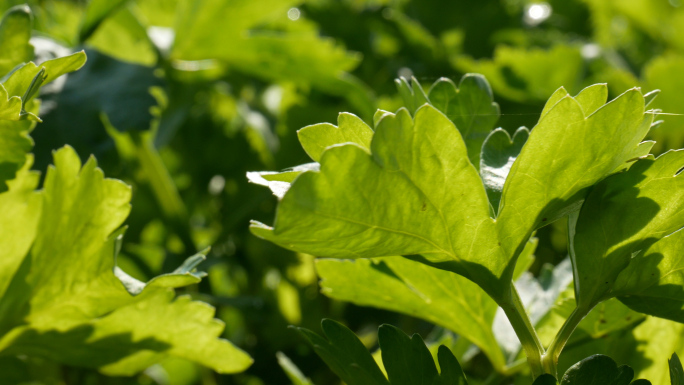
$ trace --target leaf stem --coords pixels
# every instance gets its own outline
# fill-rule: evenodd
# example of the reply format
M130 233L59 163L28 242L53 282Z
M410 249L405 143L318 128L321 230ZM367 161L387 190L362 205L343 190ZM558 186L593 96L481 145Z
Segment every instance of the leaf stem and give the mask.
M546 372L543 366L542 361L545 351L524 307L516 289L511 282L509 297L500 304L520 341L527 358L533 377L535 378Z
M559 331L554 338L542 359L542 364L547 372L557 377L557 365L559 356L570 337L579 324L590 311L592 307L576 307L571 314L566 320Z

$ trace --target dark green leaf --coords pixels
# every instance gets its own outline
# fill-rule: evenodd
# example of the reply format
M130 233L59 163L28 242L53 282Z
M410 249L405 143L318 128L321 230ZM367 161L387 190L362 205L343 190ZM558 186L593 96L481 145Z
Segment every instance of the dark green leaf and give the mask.
M630 367L625 365L618 367L614 360L607 356L603 355L594 355L579 362L568 369L561 380L560 385L629 385L634 375L633 371Z
M439 385L468 385L465 375L458 361L450 349L443 345L438 348L438 358L441 371Z
M302 328L296 328L308 341L317 353L330 368L334 372L348 385L390 385L368 351L355 334L343 325L332 320L326 319L321 323L326 339L309 330Z
M637 294L656 282L659 277L645 275L646 267L654 262L654 256L634 256L661 238L684 226L684 179L677 176L678 171L684 166L684 151L672 151L655 159L644 159L637 162L627 171L608 178L596 185L586 199L573 230L571 256L574 260L577 301L580 306L592 306L603 298L615 296L618 292L622 295ZM630 269L618 280L618 276L629 265ZM641 277L644 281L638 282L635 277ZM657 266L649 266L650 273ZM609 294L615 285L615 293Z
M668 362L670 375L671 385L684 385L684 370L682 366L681 362L677 354L673 352L672 356Z
M378 337L382 353L382 360L388 375L389 380L392 385L433 385L439 376L436 366L430 353L420 335L415 334L410 338L403 332L395 327L390 325L383 325L379 328Z
M544 374L536 378L532 385L557 385L557 382L554 376L550 374Z

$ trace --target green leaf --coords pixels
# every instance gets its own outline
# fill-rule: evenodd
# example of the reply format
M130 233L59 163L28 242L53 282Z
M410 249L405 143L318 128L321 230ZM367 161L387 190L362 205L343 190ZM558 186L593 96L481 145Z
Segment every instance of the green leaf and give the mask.
M7 191L8 187L7 182L15 178L17 171L25 164L28 152L33 148L33 140L28 136L28 132L32 126L32 122L27 120L18 122L5 120L0 120L0 193Z
M476 284L456 274L433 268L417 262L395 257L388 257L373 260L363 259L352 261L328 259L320 259L316 261L316 270L321 279L322 292L329 297L363 306L368 306L395 311L424 319L446 328L466 338L480 348L487 356L497 370L503 371L506 362L492 331L492 324L498 306Z
M444 345L439 347L437 355L441 370L441 375L437 369L433 357L420 335L416 334L409 338L405 333L391 325L382 325L378 332L378 338L381 349L382 363L387 372L389 380L387 380L371 355L355 334L343 325L331 320L324 319L321 326L328 340L307 329L297 328L327 365L348 385L373 385L378 384L391 385L467 385L463 370L451 351Z
M378 337L382 354L382 360L388 375L389 380L392 385L430 385L434 384L439 376L437 368L429 351L420 335L415 334L410 338L402 331L393 326L384 324L378 329Z
M410 112L414 112L423 105L429 103L428 97L419 82L415 77L411 77L410 81L403 77L394 80L399 94L403 98L404 104Z
M85 42L95 31L103 21L113 14L129 0L91 0L88 5L80 28L79 39L81 42Z
M671 359L668 360L669 369L670 375L671 385L684 385L684 370L682 366L681 362L677 354L673 352Z
M579 49L561 44L557 44L548 50L533 48L529 49L499 45L496 48L492 59L475 60L466 56L457 56L452 59L452 64L463 72L473 72L483 74L491 84L497 94L514 101L525 102L542 101L558 87L563 86L576 90L581 78L583 62Z
M32 158L29 158L22 169L13 180L8 183L10 190L0 194L0 210L3 214L0 218L0 233L5 234L0 239L0 247L3 251L3 257L0 261L0 298L4 296L12 278L20 267L22 260L31 246L36 235L37 226L42 203L41 195L34 191L38 185L39 175L29 171L32 164Z
M465 141L471 163L477 167L481 165L480 153L485 140L494 127L500 115L500 110L498 104L494 102L491 88L484 76L477 74L466 74L461 78L458 87L448 78L440 78L430 88L428 96L431 104L452 120L461 133Z
M392 385L467 385L466 378L460 365L449 348L443 345L438 347L438 359L442 373L438 373L433 357L420 335L416 334L409 338L404 332L393 326L385 324L379 328L378 335L382 356L382 361L388 375L389 380Z
M46 85L60 76L77 70L85 64L86 60L86 56L84 50L64 57L48 60L38 65L32 62L27 63L12 73L9 77L3 84L10 96L23 96L22 101L25 105L36 93L37 89L32 89L31 85L40 72L44 70L43 78L40 82L40 85ZM25 96L28 90L28 98Z
M141 294L144 290L152 287L167 288L177 288L192 285L200 282L202 277L207 273L195 271L196 266L205 260L209 249L206 249L197 254L186 259L184 263L171 273L163 274L155 277L147 283L142 282L132 277L122 270L118 266L114 268L114 273L131 295L136 295Z
M595 186L587 198L571 231L571 255L576 273L575 284L578 305L590 308L601 300L615 296L618 292L627 295L640 292L657 282L655 275L645 276L646 267L653 263L654 257L632 257L640 251L647 248L659 239L684 226L684 179L677 177L677 173L684 165L684 151L671 151L655 159L644 159L637 162L628 171L609 177ZM617 282L618 276L629 265L630 270ZM648 281L636 283L637 276ZM653 265L648 273L653 275ZM616 293L610 293L614 285Z
M27 208L15 207L4 215L16 214L11 226L24 225L23 234L3 242L13 260L3 260L3 266L15 271L0 302L0 354L39 356L72 365L96 368L105 373L130 376L169 355L186 358L223 373L242 371L252 363L250 357L226 341L218 338L223 329L223 324L213 319L214 309L206 304L192 301L187 297L175 297L172 287L197 282L200 274L194 272L195 265L205 257L200 254L190 258L177 271L155 278L142 288L117 279L115 260L123 230L121 226L130 209L130 188L118 180L106 179L92 156L84 166L73 149L66 147L54 152L55 165L49 168L42 190L34 195L28 193L36 184L37 176L24 170L10 185L10 191L0 195L0 202L28 202ZM8 220L1 219L0 226L7 226ZM126 288L137 294L133 297Z
M31 36L32 22L32 16L30 8L26 5L19 5L9 9L4 15L0 23L0 51L3 55L0 59L0 77L4 76L17 66L32 59L34 54L32 45L28 42Z
M632 310L614 298L597 305L579 324L568 341L568 346L588 346L595 341L608 338L617 334L613 332L630 329L644 321L646 315ZM557 299L553 307L535 326L538 335L544 346L548 346L556 335L565 321L575 309L574 291L573 287L568 287ZM596 349L588 351L596 354ZM583 356L587 355L583 353L577 353ZM602 352L607 354L611 352Z
M22 106L22 100L20 96L9 96L6 90L2 84L0 84L0 120L18 120L21 118Z
M438 349L438 359L441 371L439 385L468 385L465 375L458 361L450 349L443 345L440 345Z
M353 261L329 259L320 259L316 261L316 271L321 279L320 283L323 293L329 297L363 306L370 306L402 313L423 319L446 328L467 339L481 349L497 371L505 372L506 361L494 335L492 327L498 306L486 293L475 284L462 276L402 258L387 257L370 260L362 259ZM536 242L530 241L521 258L531 263ZM530 263L520 262L521 272L526 270Z
M296 328L308 341L317 353L330 368L336 374L348 385L389 385L389 383L375 362L371 355L355 334L343 325L325 318L320 324L327 339L309 330L302 328Z
M370 151L371 140L373 136L373 130L362 120L353 114L347 113L340 113L338 117L338 127L328 123L317 124L305 127L297 131L298 138L302 146L312 160L319 162L324 150L333 145L347 143L354 143L367 150Z
M681 287L684 278L682 274L684 243L684 231L680 230L661 239L632 259L627 267L621 272L613 286L612 294L628 306L637 311L680 322L684 321L684 293Z
M98 26L96 30L87 40L86 45L96 49L102 53L122 61L148 66L154 66L158 60L157 52L148 35L147 31L139 19L137 15L133 13L129 7L122 7L110 15ZM114 2L108 2L110 6L122 1L118 0ZM89 7L93 6L92 2Z
M583 112L585 116L589 116L606 103L608 96L608 88L606 83L602 83L600 84L596 84L589 86L582 90L579 94L575 96L575 99L582 107Z
M176 37L171 55L181 69L184 62L211 59L215 59L227 64L233 69L265 79L277 82L283 79L306 86L310 86L331 94L344 97L368 120L372 115L374 105L372 91L358 79L348 73L360 63L360 56L346 51L335 44L332 39L319 37L314 31L306 33L254 32L253 27L287 13L288 9L299 4L301 0L240 0L228 2L217 0L187 1L181 2L175 32ZM197 29L197 24L205 27Z
M357 145L351 144L331 147L323 153L320 173L305 173L299 176L279 204L276 222L273 228L256 222L250 227L254 234L287 248L319 256L357 258L418 254L420 260L462 275L474 281L495 298L500 298L508 288L513 271L508 259L497 246L495 223L489 215L489 204L478 173L468 160L464 142L452 122L430 105L418 109L414 122L406 110L401 110L395 115L386 115L379 123L371 144L371 154Z
M567 96L569 96L569 94L565 88L561 86L550 96L546 103L540 115L540 120L560 101Z
M524 147L511 168L503 189L497 226L505 237L502 246L508 255L515 254L528 238L533 230L579 209L588 189L625 162L649 130L653 116L644 114L644 100L638 88L626 92L588 116L584 116L583 109L590 109L589 103L585 108L574 98L566 95L553 105L533 129Z
M629 385L634 375L634 371L629 366L623 365L618 367L614 360L607 356L603 355L594 355L579 362L568 369L561 380L560 385Z
M495 216L498 212L502 193L505 182L511 167L519 154L529 135L529 130L525 127L519 127L511 138L507 131L500 128L493 131L489 134L482 145L480 161L480 174L491 205Z

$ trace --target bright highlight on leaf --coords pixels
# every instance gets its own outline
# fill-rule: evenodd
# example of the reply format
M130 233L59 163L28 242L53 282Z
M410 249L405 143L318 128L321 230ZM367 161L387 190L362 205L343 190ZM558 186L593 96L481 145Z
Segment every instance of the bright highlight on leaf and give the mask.
M331 258L378 258L374 262L322 260L317 264L325 294L356 303L417 315L469 337L503 374L508 370L502 349L510 356L519 350L518 340L508 344L494 318L495 302L504 310L526 354L534 376L556 372L557 358L576 327L597 338L611 331L626 328L644 318L639 312L683 322L682 307L684 301L678 271L681 254L678 230L684 226L679 172L684 164L675 150L656 159L648 154L654 142L642 141L654 125L652 111L644 110L658 92L645 95L636 87L606 103L609 88L604 84L589 86L573 97L562 87L552 94L541 113L539 121L531 130L521 126L513 135L501 128L493 130L499 112L484 77L466 74L458 88L448 80L439 80L426 93L416 79L397 79L397 86L406 106L395 113L379 110L374 117L374 130L352 115L341 115L338 127L323 123L300 130L300 141L317 166L300 173L250 174L250 180L270 187L281 198L273 227L254 221L251 227L253 234L295 251ZM554 301L570 282L568 263L566 278L542 285L521 280L517 289L512 282L526 244L537 229L564 217L569 217L570 252L576 303L566 302L549 316ZM466 315L457 320L438 309L457 306ZM625 315L607 321L595 308ZM548 321L563 317L551 336ZM544 334L544 346L533 326L539 321ZM472 284L479 286L492 300L480 295ZM452 273L470 280L461 282Z

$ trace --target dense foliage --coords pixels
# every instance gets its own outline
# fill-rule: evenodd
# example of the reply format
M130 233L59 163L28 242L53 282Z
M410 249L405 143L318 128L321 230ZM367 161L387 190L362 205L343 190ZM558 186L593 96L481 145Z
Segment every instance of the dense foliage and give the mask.
M0 6L0 221L0 384L330 384L417 383L416 372L426 373L423 383L446 384L553 383L543 372L557 374L562 383L625 383L641 377L655 384L682 384L682 369L674 353L684 354L681 270L681 152L666 150L684 147L684 95L684 8L678 1L620 0L525 1L293 0L41 0L22 2L6 0ZM294 252L250 235L249 219L254 233Z

